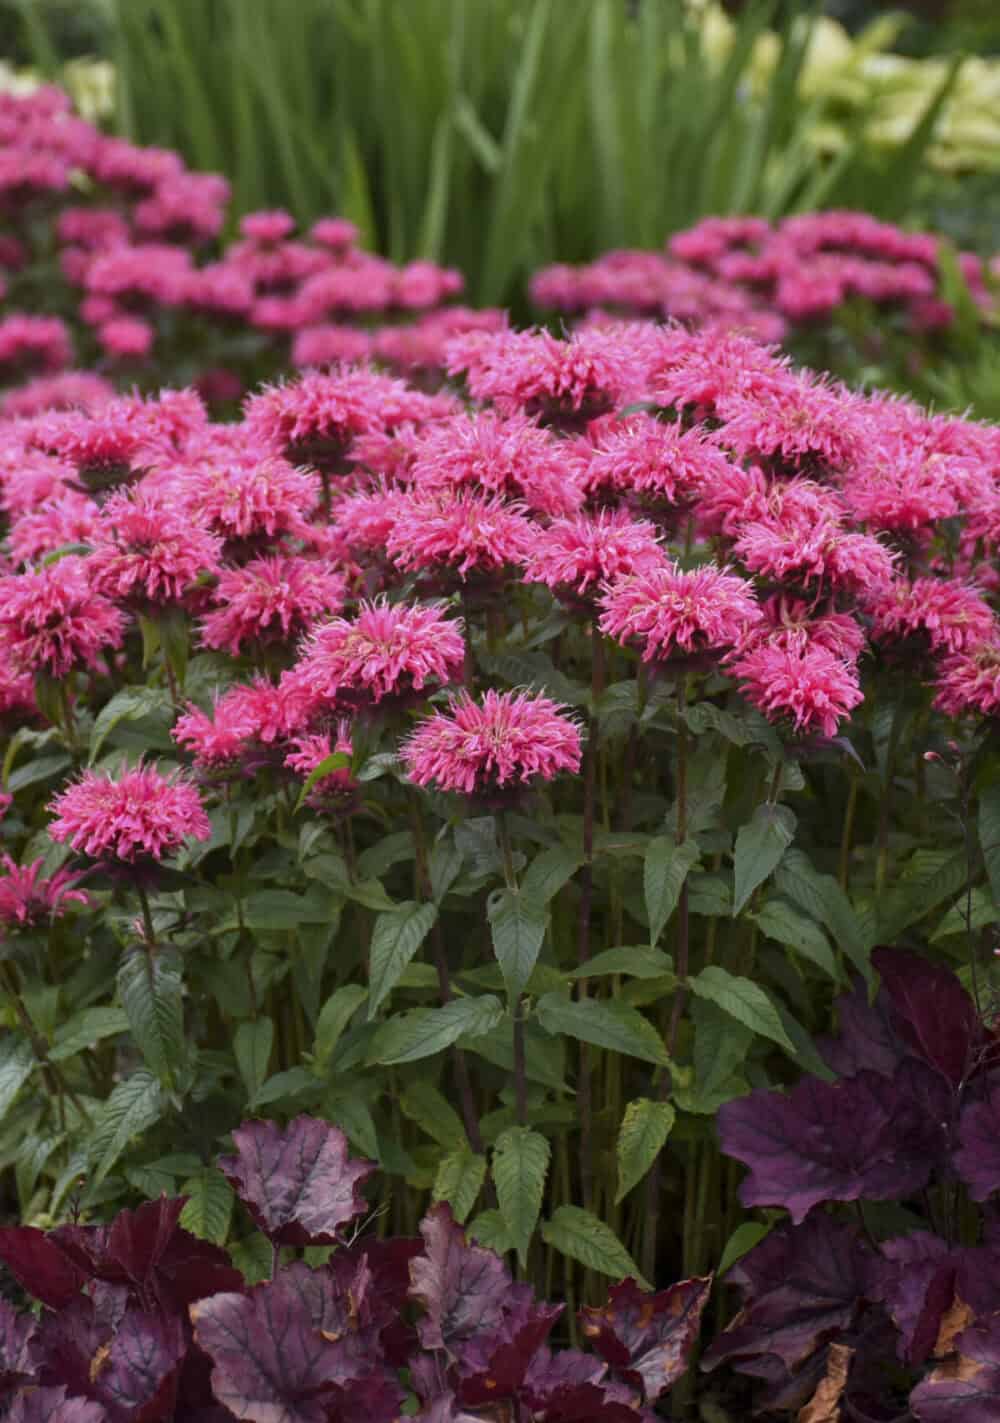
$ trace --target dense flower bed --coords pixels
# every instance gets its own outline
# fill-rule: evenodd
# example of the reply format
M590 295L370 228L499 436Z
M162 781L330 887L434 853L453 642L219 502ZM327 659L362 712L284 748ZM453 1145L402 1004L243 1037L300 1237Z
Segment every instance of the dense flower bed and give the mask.
M992 1260L994 1032L990 976L1000 893L999 629L1000 429L837 383L739 331L608 318L561 337L439 304L456 282L432 267L396 269L360 253L336 218L300 243L283 214L256 214L216 264L192 256L222 223L223 190L164 156L101 138L46 93L3 105L8 299L30 307L0 319L6 387L0 401L2 803L0 1125L5 1210L26 1223L0 1234L0 1257L47 1311L38 1325L2 1312L0 1382L13 1418L164 1419L396 1417L401 1379L426 1420L636 1418L678 1380L705 1309L710 1391L787 1416L947 1419L995 1378L994 1296L967 1283ZM321 1168L274 1201L232 1157L213 1165L231 1137L261 1175L320 1146ZM262 1319L296 1342L286 1375L262 1356L251 1379L224 1339L263 1336ZM556 1313L531 1301L527 1279L567 1300L560 1343L592 1339L601 1358L546 1352ZM369 1301L373 1278L398 1312L418 1305L417 1344ZM226 316L190 292L239 286L248 300ZM716 1267L747 1296L737 1321L707 1280ZM139 321L147 348L126 353L104 327ZM313 340L304 371L273 378L293 352ZM291 1254L338 1245L314 1273ZM124 1381L136 1358L152 1359L141 1387ZM602 1278L629 1279L606 1308ZM518 1258L518 1285L490 1249ZM423 1252L409 1242L429 1204ZM346 1163L346 1141L379 1170ZM113 390L141 371L146 393ZM436 309L403 325L401 307Z

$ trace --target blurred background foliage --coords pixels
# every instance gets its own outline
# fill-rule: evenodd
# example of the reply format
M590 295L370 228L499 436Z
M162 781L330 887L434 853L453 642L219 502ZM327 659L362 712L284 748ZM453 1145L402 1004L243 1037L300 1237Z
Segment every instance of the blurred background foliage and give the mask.
M823 6L762 0L726 7L712 0L315 0L0 0L1 58L56 76L67 59L79 61L67 78L95 113L107 99L109 124L141 143L177 147L191 165L226 173L234 186L234 212L284 205L304 221L335 210L359 223L369 244L399 260L425 255L465 271L472 298L486 302L516 301L529 270L551 260L580 261L614 246L659 246L665 235L712 213L757 212L769 217L822 206L859 206L890 220L941 225L960 242L992 251L1000 245L1000 58L988 52L1000 36L995 0L923 0L905 11L841 0ZM92 70L78 63L86 55L114 67Z

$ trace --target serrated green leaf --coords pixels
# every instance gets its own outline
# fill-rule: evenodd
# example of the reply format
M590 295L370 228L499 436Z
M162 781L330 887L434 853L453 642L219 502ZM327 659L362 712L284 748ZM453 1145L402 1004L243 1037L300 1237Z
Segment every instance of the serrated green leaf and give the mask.
M774 872L794 838L797 818L787 806L768 803L757 806L750 822L742 826L737 834L734 857L735 879L733 915L738 915L757 887Z
M655 946L677 905L683 885L688 873L699 857L699 849L696 840L686 840L679 845L672 835L662 835L651 840L645 854L643 870L644 897L650 930L650 944Z
M140 1068L113 1089L95 1122L89 1144L89 1154L93 1166L92 1185L99 1186L114 1167L131 1140L141 1134L161 1118L164 1102L160 1081L146 1068Z
M495 1144L492 1160L492 1171L499 1207L522 1266L526 1265L528 1249L540 1214L550 1156L549 1143L541 1134L523 1126L514 1126L501 1133Z
M266 1079L249 1105L255 1110L268 1104L285 1101L299 1105L305 1105L318 1096L322 1089L323 1083L312 1073L301 1065L279 1072Z
M440 1161L434 1183L432 1194L434 1202L445 1201L450 1205L455 1218L460 1224L464 1224L478 1197L486 1177L487 1162L485 1156L474 1153L468 1146L448 1152Z
M714 1003L721 1009L754 1032L775 1042L793 1057L797 1050L786 1032L777 1009L763 988L749 979L731 973L716 965L709 965L689 981L690 988L698 996Z
M674 965L671 956L654 947L642 946L624 946L606 950L594 956L573 972L570 976L577 979L599 976L622 974L641 979L664 978L672 974Z
M914 855L903 876L878 905L877 930L879 942L894 943L910 925L918 922L944 902L966 888L968 870L965 849L956 853L928 850L919 851Z
M437 905L441 902L461 872L463 860L462 853L451 838L436 844L429 858L428 869L432 898Z
M977 823L980 846L993 899L1000 906L1000 782L985 786L980 793Z
M521 877L520 892L526 899L533 900L544 907L573 876L582 862L581 856L561 844L542 850L529 864Z
M180 1194L188 1197L179 1219L180 1225L194 1235L222 1246L228 1237L234 1203L234 1194L227 1181L216 1168L205 1168L186 1180L181 1187Z
M466 1145L466 1136L461 1119L440 1091L430 1083L416 1080L406 1088L400 1099L400 1106L405 1115L415 1122L434 1140L450 1152L459 1149Z
M675 1120L675 1111L670 1103L640 1097L627 1105L619 1131L616 1148L618 1167L618 1187L614 1203L618 1205L646 1174L666 1142Z
M497 1026L503 1014L502 1006L494 995L485 995L481 997L456 999L437 1009L418 1009L390 1018L378 1028L368 1054L368 1062L386 1065L415 1061L432 1055L450 1046L462 1036L479 1037Z
M234 1051L239 1069L247 1092L248 1101L254 1101L268 1074L268 1067L274 1040L274 1026L270 1018L262 1017L254 1021L241 1023L234 1034Z
M836 982L841 978L831 946L823 929L811 919L802 914L785 900L770 898L754 917L760 933L791 948L818 966Z
M90 736L89 763L93 766L105 741L118 724L124 720L138 720L159 712L169 713L171 709L170 697L166 689L143 687L128 687L116 694L102 709L95 720Z
M508 993L515 1000L523 991L537 962L546 931L547 917L545 907L516 889L497 890L490 899L487 910L495 956L503 974Z
M548 993L537 1002L537 1015L541 1026L552 1035L568 1035L592 1045L606 1048L665 1067L670 1062L665 1046L655 1027L636 1009L618 1002L593 999L572 1000L562 994Z
M619 1281L632 1276L643 1289L653 1288L642 1275L626 1249L610 1227L586 1210L572 1205L562 1205L542 1226L542 1236L546 1243L588 1268Z
M105 1038L129 1031L129 1018L123 1009L111 1006L99 1006L82 1010L57 1029L48 1056L54 1062L61 1062L94 1045Z
M182 968L181 956L173 948L161 948L149 952L141 948L128 951L119 966L117 985L119 996L133 1035L147 1066L166 1087L172 1086L177 1067L183 1063L185 1056Z
M468 1226L468 1235L484 1247L502 1255L514 1248L509 1229L499 1209L489 1209L481 1212Z
M775 888L827 928L835 944L845 952L850 960L869 982L872 978L870 955L872 943L845 892L833 877L817 872L802 851L790 848L775 872Z
M373 1019L379 1007L398 982L400 976L418 950L437 919L437 907L432 904L404 901L390 913L380 914L375 921L370 948L369 1000L368 1018Z
M71 756L64 753L55 753L50 755L35 758L26 764L15 768L7 777L6 790L14 794L40 782L62 774L72 766Z
M322 1007L317 1022L313 1050L316 1067L321 1071L325 1069L336 1048L341 1035L354 1015L367 998L367 990L359 984L346 984L331 994Z

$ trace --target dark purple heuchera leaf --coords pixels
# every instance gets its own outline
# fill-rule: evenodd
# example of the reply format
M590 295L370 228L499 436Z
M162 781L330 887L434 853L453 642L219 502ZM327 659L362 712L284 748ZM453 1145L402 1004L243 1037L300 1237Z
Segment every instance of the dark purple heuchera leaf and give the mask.
M347 1138L337 1126L314 1118L299 1115L284 1130L275 1123L255 1120L244 1124L232 1133L237 1155L220 1159L218 1165L261 1229L274 1243L297 1246L338 1243L341 1228L364 1212L367 1203L357 1186L376 1169L373 1163L350 1158Z
M477 1245L470 1245L447 1204L441 1203L431 1208L421 1223L425 1251L410 1263L410 1296L424 1307L425 1312L418 1325L420 1344L427 1350L445 1350L453 1360L474 1335L495 1333L500 1329L507 1297L512 1287L511 1276L502 1259L493 1252Z
M892 1009L888 994L883 988L878 994L874 1004L869 1004L867 986L861 975L855 975L851 992L840 996L834 1002L840 1031L836 1038L821 1038L818 1044L821 1054L833 1070L841 1077L851 1077L863 1070L875 1071L885 1076L892 1076L906 1054L906 1048L893 1028L891 1021Z
M190 1312L197 1343L213 1361L212 1385L217 1399L239 1418L265 1423L280 1419L285 1423L351 1423L355 1419L371 1423L394 1423L404 1395L382 1365L375 1330L364 1331L364 1338L350 1331L339 1339L315 1326L313 1317L337 1313L331 1295L305 1287L302 1266L242 1295L222 1294L192 1305Z
M4 1301L0 1299L0 1399L19 1386L33 1381L37 1371L36 1326L34 1319L29 1315L19 1315Z
M880 1252L886 1263L875 1292L885 1305L899 1333L898 1352L900 1359L914 1365L922 1364L930 1355L938 1338L941 1322L954 1301L957 1263L955 1255L941 1238L928 1232L916 1231L909 1235L881 1242Z
M727 1360L742 1361L765 1355L774 1355L787 1370L798 1370L824 1341L854 1328L867 1300L872 1298L879 1279L880 1261L852 1227L840 1224L824 1213L816 1213L802 1226L781 1225L738 1262L729 1273L726 1281L739 1287L744 1294L743 1307L729 1328L708 1347L702 1365L708 1370Z
M571 1349L554 1354L546 1348L539 1351L526 1375L520 1394L520 1418L526 1415L536 1423L655 1423L654 1414L643 1407L635 1392L622 1383L607 1379L607 1365L598 1359Z
M1000 1319L995 1319L965 1330L956 1338L956 1353L947 1359L913 1390L910 1396L911 1410L922 1423L995 1423L1000 1416Z
M50 1236L33 1227L0 1228L0 1257L27 1292L42 1303L54 1309L60 1309L78 1295L87 1277L85 1273L69 1259Z
M985 1100L968 1103L962 1110L958 1130L958 1147L953 1156L955 1168L968 1187L973 1201L985 1201L995 1190L1000 1189L1000 1101L995 1091Z
M58 1314L43 1319L40 1329L42 1383L65 1386L72 1395L88 1398L101 1405L111 1423L160 1423L173 1417L177 1376L188 1346L182 1321L130 1307L113 1333L100 1319L91 1301L83 1296Z
M946 1124L953 1110L952 1095L940 1075L913 1059L903 1063L891 1080L870 1071L832 1084L806 1077L786 1095L762 1089L724 1104L717 1115L721 1150L745 1163L751 1171L739 1190L744 1205L784 1206L797 1224L820 1202L903 1198L922 1188L947 1149Z
M562 1305L544 1306L536 1303L528 1285L512 1285L500 1324L495 1333L475 1336L466 1341L460 1351L452 1372L459 1381L458 1392L461 1402L468 1407L479 1406L517 1394L534 1359L563 1310Z
M85 1398L68 1397L64 1388L29 1388L16 1395L6 1416L5 1423L108 1423L108 1415L99 1404Z
M627 1280L610 1290L609 1303L603 1308L584 1307L579 1313L583 1332L600 1355L633 1386L642 1389L647 1402L653 1403L684 1374L699 1331L701 1317L711 1289L711 1276L684 1281L654 1295L640 1290L634 1280Z
M916 953L896 948L877 948L872 955L872 963L879 973L891 1003L893 1026L910 1050L934 1067L956 1087L963 1082L981 1059L985 1043L985 1034L975 1004L953 973Z
M469 1414L462 1409L452 1393L439 1395L434 1401L414 1416L413 1423L483 1423L482 1416Z

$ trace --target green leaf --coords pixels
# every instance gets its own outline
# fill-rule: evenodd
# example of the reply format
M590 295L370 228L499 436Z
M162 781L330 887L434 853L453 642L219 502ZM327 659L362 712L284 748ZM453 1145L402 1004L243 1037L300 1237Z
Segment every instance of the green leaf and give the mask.
M441 902L461 872L463 860L462 853L451 838L436 844L429 858L428 871L433 901L437 904Z
M750 822L741 827L737 835L734 855L735 873L734 903L732 912L735 917L748 901L756 888L773 872L781 861L794 836L797 820L788 806L766 803L758 805Z
M727 1014L758 1034L775 1042L791 1055L795 1057L796 1049L786 1032L777 1009L764 990L750 979L732 974L717 965L709 965L689 981L690 988L698 996L714 1003Z
M99 1186L115 1166L132 1139L140 1135L160 1119L165 1102L158 1079L147 1068L141 1068L115 1087L96 1120L89 1144L89 1154L94 1167L91 1183L94 1187Z
M0 1122L4 1117L30 1074L34 1065L34 1058L30 1041L16 1033L7 1031L0 1040Z
M1000 782L985 786L979 795L978 830L980 845L991 891L994 901L1000 906Z
M298 1066L276 1073L266 1079L249 1105L255 1110L270 1103L287 1102L302 1104L316 1097L322 1089L322 1083L314 1074L304 1067Z
M222 1246L227 1239L234 1206L234 1193L218 1169L207 1167L185 1181L179 1193L189 1198L180 1216L179 1224L194 1235Z
M69 755L64 753L57 753L36 758L10 772L6 782L6 790L14 794L28 787L61 774L72 766L72 761Z
M449 1152L440 1160L432 1193L434 1202L445 1201L450 1205L456 1220L460 1223L464 1223L473 1207L485 1180L487 1165L485 1156L474 1153L468 1146Z
M305 894L277 888L253 891L242 902L242 920L246 928L267 931L294 929L303 923L327 923L333 916L330 898L315 886Z
M481 1212L468 1226L468 1234L480 1244L498 1254L504 1254L514 1248L509 1229L500 1211L495 1209L489 1209Z
M456 999L437 1009L417 1009L389 1019L378 1028L368 1054L369 1063L388 1065L419 1060L443 1050L463 1036L481 1036L497 1026L504 1013L498 999L491 994L478 997Z
M54 1062L61 1062L94 1045L105 1038L127 1032L129 1028L128 1015L121 1008L110 1006L86 1008L75 1015L57 1029L48 1056Z
M321 1071L325 1070L343 1032L358 1009L367 999L367 990L359 984L346 984L331 994L322 1007L317 1022L313 1050L316 1068Z
M136 720L161 712L168 714L171 710L171 701L167 691L159 688L129 687L118 693L102 708L95 721L90 735L89 764L94 764L106 739L120 722Z
M580 855L564 846L558 845L544 850L531 861L521 878L520 889L522 895L540 905L547 905L576 872L582 862Z
M825 925L835 944L841 948L866 979L871 982L870 950L872 946L852 905L845 892L833 877L817 872L804 853L793 848L788 850L775 875L775 886L780 893L795 903L813 918Z
M671 956L654 947L643 946L625 946L606 950L594 956L573 972L571 977L578 979L615 974L623 974L642 979L652 979L664 977L672 974L674 966Z
M770 1233L771 1226L755 1221L745 1221L733 1231L724 1248L716 1270L717 1277L721 1278L745 1255Z
M895 942L910 925L918 922L943 902L966 888L968 871L965 849L955 853L926 849L916 851L903 874L878 906L877 932L880 942L889 943Z
M393 912L380 914L375 921L370 948L369 999L368 1018L373 1019L379 1007L399 981L400 977L438 918L436 905L404 900Z
M651 946L657 943L666 924L676 908L683 885L688 873L700 856L697 841L687 840L678 845L672 835L662 835L650 841L645 855L643 871L645 905L649 923Z
M545 1031L553 1035L565 1034L596 1046L607 1048L662 1066L668 1065L669 1058L662 1040L654 1026L636 1009L618 1002L593 999L572 1000L562 994L550 993L543 996L537 1003L538 1019Z
M640 1097L627 1105L617 1138L618 1183L615 1204L619 1204L646 1174L665 1144L675 1120L675 1111L670 1103Z
M234 1038L234 1051L239 1069L246 1088L248 1102L255 1099L268 1074L268 1067L274 1040L274 1025L269 1017L262 1017L255 1021L241 1023L237 1029Z
M434 1140L449 1151L465 1147L467 1139L461 1119L440 1091L429 1082L415 1081L408 1086L400 1099L400 1106L405 1115L415 1122Z
M644 1290L653 1288L641 1274L628 1252L610 1227L586 1210L572 1205L563 1205L556 1210L551 1218L542 1224L542 1236L545 1242L586 1267L619 1281L631 1275Z
M495 1144L492 1161L492 1174L496 1187L499 1207L522 1266L526 1265L527 1253L540 1213L550 1158L549 1142L540 1134L524 1126L514 1126L501 1133Z
M171 948L160 948L148 953L144 948L130 950L122 960L118 973L118 993L133 1035L147 1066L166 1087L173 1085L175 1071L185 1058L185 1044L183 1005L182 963L179 953Z
M494 893L488 904L488 913L495 955L502 971L509 996L513 1001L522 993L537 962L546 931L547 917L545 907L516 889L503 889Z
M782 899L770 898L753 918L763 935L791 948L820 967L835 982L840 981L840 974L831 946L822 928Z
M352 762L351 756L343 752L333 752L321 760L309 774L300 791L296 805L296 811L301 810L305 803L310 792L320 780L338 770L350 770Z

